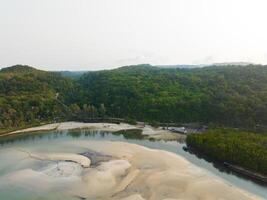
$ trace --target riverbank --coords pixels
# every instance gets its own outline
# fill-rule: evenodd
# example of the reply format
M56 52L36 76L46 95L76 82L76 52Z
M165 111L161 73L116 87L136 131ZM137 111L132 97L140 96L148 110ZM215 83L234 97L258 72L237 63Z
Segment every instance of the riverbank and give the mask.
M26 191L44 194L51 194L56 191L59 194L63 194L67 199L126 200L175 200L182 199L193 200L197 199L206 200L216 199L241 200L250 200L259 198L233 186L216 176L212 175L207 171L192 164L180 156L166 151L158 150L153 150L139 145L122 142L92 141L77 140L73 141L65 141L57 142L57 145L50 145L48 149L44 147L42 148L38 145L25 147L24 152L16 148L8 148L0 150L0 157L11 157L13 162L20 166L24 166L20 169L17 168L1 178L0 183L2 188L11 186L14 187L18 186ZM92 161L103 157L107 158L98 162ZM56 163L51 162L51 160L58 159ZM42 168L35 168L40 165Z
M152 200L163 199L186 199L190 200L197 199L237 199L241 200L250 199L258 199L258 198L230 185L219 178L211 175L206 171L192 164L180 156L169 152L158 150L154 150L133 144L108 142L102 145L94 144L93 149L97 151L108 152L117 157L128 160L131 164L133 168L132 170L139 169L139 175L133 180L131 185L126 193L129 194L129 191L143 191L134 195L138 195L142 197L141 199L148 199Z
M182 142L185 141L186 136L182 134L176 133L174 133L170 131L161 129L162 128L154 128L148 125L145 126L141 125L132 125L124 123L118 123L120 124L112 123L93 123L73 122L61 122L63 123L58 123L48 124L40 126L28 128L20 130L4 133L0 135L0 137L8 136L30 132L49 131L62 131L66 130L85 129L98 130L111 132L115 132L125 130L138 129L142 130L142 135L147 138L149 139L160 140L177 140Z
M207 161L208 162L212 162L216 168L217 168L224 171L228 171L235 174L239 176L245 177L245 178L257 183L266 185L267 183L267 179L266 175L261 174L253 171L248 170L236 165L231 164L227 162L208 156L200 150L198 150L188 146L184 146L183 149L185 151Z
M267 151L266 147L267 139L266 135L262 134L255 133L249 132L244 132L236 130L223 130L217 129L208 131L204 134L198 135L197 134L189 135L186 140L187 145L192 152L196 154L204 155L209 158L221 163L225 163L225 166L235 172L262 182L266 184L267 178L267 169L266 165L267 161Z

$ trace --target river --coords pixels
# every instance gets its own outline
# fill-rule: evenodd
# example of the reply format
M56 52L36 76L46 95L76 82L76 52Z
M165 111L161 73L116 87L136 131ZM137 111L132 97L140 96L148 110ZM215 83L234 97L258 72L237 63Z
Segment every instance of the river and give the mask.
M259 196L263 198L263 199L267 199L267 186L253 181L246 178L230 172L222 168L217 166L215 167L213 163L197 157L197 156L184 151L183 148L184 144L174 141L164 142L166 141L154 141L132 137L128 138L122 135L115 135L108 132L98 131L94 131L83 130L79 131L49 131L31 134L29 133L21 135L12 136L0 138L0 153L5 150L9 148L25 148L29 146L39 148L56 148L58 142L64 141L83 140L89 140L122 141L142 145L151 148L155 149L159 149L169 151L177 154L185 158L192 163L208 171L211 175L215 175L220 177L225 180L229 183L251 193ZM28 194L24 194L20 189L16 188L1 188L0 184L0 199L35 199L35 197ZM5 157L1 158L0 167L0 183L2 177L11 171L15 169L19 168L19 166L9 168L6 163L10 163L12 158ZM47 196L48 199L54 199L55 195L51 197Z

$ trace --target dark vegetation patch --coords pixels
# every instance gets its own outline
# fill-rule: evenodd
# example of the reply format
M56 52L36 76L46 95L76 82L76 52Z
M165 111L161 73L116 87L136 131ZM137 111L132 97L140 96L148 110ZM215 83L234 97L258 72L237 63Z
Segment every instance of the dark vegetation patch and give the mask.
M247 169L261 173L267 175L267 136L263 134L259 134L247 132L243 132L234 130L223 130L219 129L217 130L211 130L206 133L202 134L193 134L188 136L186 140L187 145L192 148L201 152L210 157L222 162L228 162L232 164L238 165Z
M122 135L127 139L142 139L145 137L142 134L142 130L140 129L129 129L125 130L122 130L114 132L111 134L118 135Z

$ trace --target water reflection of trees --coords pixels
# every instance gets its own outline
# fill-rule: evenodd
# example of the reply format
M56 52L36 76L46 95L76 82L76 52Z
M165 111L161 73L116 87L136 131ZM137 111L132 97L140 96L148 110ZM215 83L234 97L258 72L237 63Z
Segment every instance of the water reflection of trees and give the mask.
M60 131L49 131L43 132L39 131L41 132L32 132L19 134L8 136L2 137L0 138L0 142L1 146L8 144L18 143L26 141L32 141L32 142L46 138L50 140L51 139L55 139L59 137L59 136L64 134L64 132Z
M81 137L88 138L104 138L108 136L111 136L116 138L121 136L125 139L135 139L140 140L144 139L144 137L139 129L124 130L115 132L111 132L98 130L84 129L79 129L75 130L60 130L48 131L32 132L20 134L15 135L7 136L0 138L0 145L3 146L8 144L19 143L27 141L32 141L32 142L45 139L50 140L54 140L62 137L81 138Z
M204 160L209 163L220 172L223 173L225 173L229 175L233 175L238 177L244 180L250 180L250 181L265 187L267 186L267 184L263 182L256 179L254 179L240 173L238 173L230 169L223 165L223 163L209 157L202 153L198 151L194 151L190 150L188 152L196 157L201 160L203 159Z

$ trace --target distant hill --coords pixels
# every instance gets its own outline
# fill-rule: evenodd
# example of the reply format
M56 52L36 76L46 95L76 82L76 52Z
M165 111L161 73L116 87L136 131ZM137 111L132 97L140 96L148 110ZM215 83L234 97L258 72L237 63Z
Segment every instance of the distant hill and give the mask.
M155 67L164 68L197 68L206 66L208 65L185 65L187 64L183 65L179 64L181 65L158 65Z
M4 68L0 70L0 133L3 128L13 127L12 128L24 126L28 124L32 124L63 117L66 113L66 109L61 103L70 104L79 95L75 94L79 91L75 83L69 79L63 77L57 73L42 71L29 66L16 65L11 67Z
M267 125L267 66L255 65L218 65L203 67L160 67L147 64L124 66L116 69L86 72L56 72L42 71L29 66L17 65L0 70L0 127L19 127L29 124L51 120L59 119L67 120L69 114L83 118L108 116L154 122L196 122L221 126L244 127L254 127L258 125Z
M3 68L0 70L0 73L23 73L38 72L43 72L40 70L38 70L32 67L25 65L16 65L14 66Z
M191 65L184 64L183 66L182 64L176 65L158 65L155 67L164 68L186 68L184 69L198 68L212 66L243 66L254 65L253 63L245 62L225 62L223 63L219 63L207 64Z
M128 72L141 71L139 70L145 71L154 70L158 68L155 66L153 66L149 64L137 64L139 65L134 65L124 66L110 70L102 70L105 71L124 71Z
M83 74L89 72L87 71L60 71L57 73L60 73L63 77L76 78L74 79L80 78Z
M255 65L253 63L245 62L227 62L223 63L214 63L211 65L218 66L242 66Z
M109 115L124 118L128 117L144 121L177 122L196 122L211 123L229 126L248 126L253 127L257 124L267 124L267 67L254 65L238 66L211 66L199 68L186 69L182 68L161 68L149 65L137 65L122 67L117 69L86 73L78 80L93 105L105 104Z

